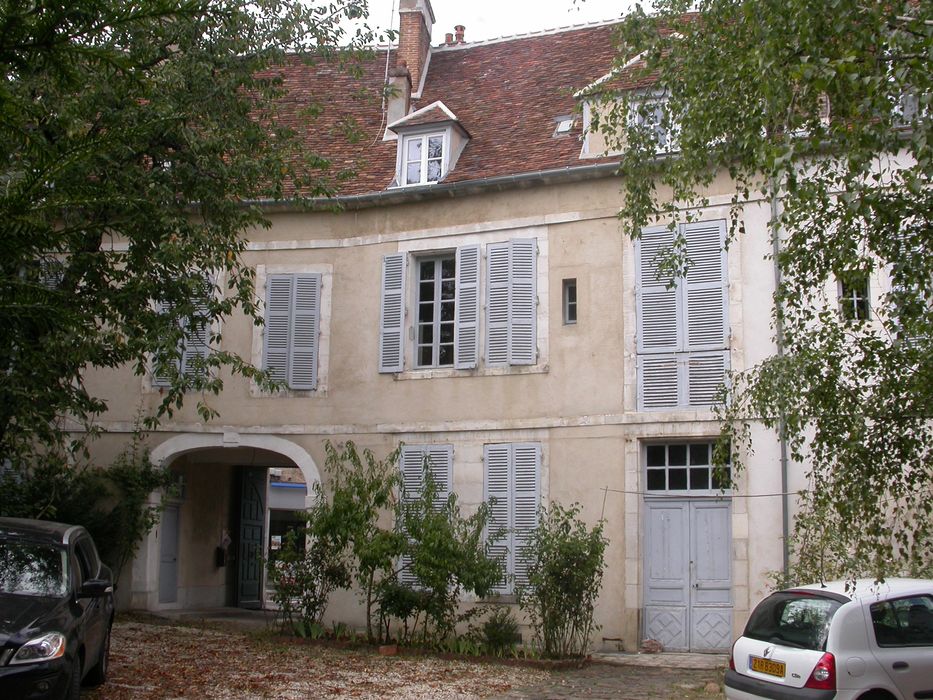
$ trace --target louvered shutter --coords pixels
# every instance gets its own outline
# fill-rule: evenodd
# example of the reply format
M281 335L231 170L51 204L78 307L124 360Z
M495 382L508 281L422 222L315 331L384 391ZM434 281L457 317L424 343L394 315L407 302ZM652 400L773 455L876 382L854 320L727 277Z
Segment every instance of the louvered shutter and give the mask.
M541 458L541 446L536 443L520 443L512 446L513 484L512 488L513 500L512 514L513 544L513 564L514 586L519 587L527 584L529 560L524 551L531 533L537 525L540 487L539 486Z
M487 245L486 306L485 360L487 366L507 366L509 361L509 281L510 263L509 244L506 242Z
M694 407L708 406L715 403L718 391L724 380L726 371L728 367L728 351L723 351L707 353L690 353L688 361L687 374L687 402L689 406Z
M511 450L508 444L492 444L484 446L484 501L489 502L494 499L491 505L491 515L487 528L487 547L490 558L501 561L503 577L495 587L495 591L502 594L509 593L511 588L508 576L512 573L510 544L511 536L511 511L512 503L510 487L510 474ZM501 530L505 533L500 537L493 539L493 534Z
M686 240L688 257L690 261L685 282L685 325L686 329L685 350L721 350L727 346L727 287L726 262L724 247L725 239L725 221L691 223L684 226L684 236Z
M274 380L284 384L288 382L288 367L290 326L294 279L293 275L272 275L267 278L266 291L266 306L264 338L263 368L269 371Z
M680 364L677 354L654 354L638 355L637 362L638 408L644 410L671 408L677 407L681 403L679 390L682 383L681 379Z
M152 384L153 387L165 388L171 386L171 376L168 374L156 372L156 369L153 365ZM161 315L171 313L173 305L167 302L160 301L155 304L156 313ZM170 364L177 370L179 366L179 359L173 359ZM180 351L180 347L176 350Z
M208 297L213 293L213 285L211 280L205 277L201 283L201 293L194 301L192 315L182 320L184 331L183 349L180 370L188 379L204 375L206 369L199 361L207 357L209 349L211 327L208 303Z
M439 511L445 506L452 487L453 445L404 445L401 454L402 477L405 501L410 502L420 497L424 484L425 468L429 470L437 487L437 491L433 504L434 510ZM403 555L399 561L401 572L399 576L400 582L406 585L415 586L419 584L417 577L409 570L410 558Z
M478 245L458 248L456 256L456 276L455 347L455 369L471 369L476 367L478 358L479 312L479 291L480 249Z
M383 263L381 287L382 292L381 307L379 353L379 372L384 373L402 372L404 360L405 274L407 259L405 252L391 255L384 256Z
M536 267L537 245L536 239L515 239L510 242L509 360L509 365L534 365L537 358L536 329L536 309L537 305L536 284Z
M321 275L316 274L296 274L294 278L290 348L289 376L288 381L290 388L298 390L312 390L316 388L317 379L318 346L320 315Z
M659 269L659 255L673 247L675 236L674 232L664 228L644 229L636 244L636 257L637 352L674 352L680 349L678 314L678 287L669 286L671 280L670 275L661 276Z
M416 500L420 494L423 481L423 452L420 447L406 445L402 447L401 458L401 464L403 491L403 498L406 502ZM399 559L399 581L404 585L413 586L418 584L417 578L410 570L411 558L403 554ZM403 534L407 534L403 527Z

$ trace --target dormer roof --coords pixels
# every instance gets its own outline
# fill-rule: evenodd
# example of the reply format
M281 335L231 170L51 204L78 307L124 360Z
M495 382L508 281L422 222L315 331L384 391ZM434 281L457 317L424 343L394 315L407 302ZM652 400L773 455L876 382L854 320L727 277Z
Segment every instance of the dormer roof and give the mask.
M438 100L415 111L391 124L387 128L397 133L410 128L428 125L439 125L456 124L461 130L466 131L455 114L442 102Z

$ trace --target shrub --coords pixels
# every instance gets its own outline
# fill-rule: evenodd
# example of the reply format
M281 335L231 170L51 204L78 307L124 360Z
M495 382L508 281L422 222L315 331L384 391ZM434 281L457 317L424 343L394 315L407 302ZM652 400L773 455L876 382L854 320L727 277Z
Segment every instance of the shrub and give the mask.
M527 584L518 590L520 606L529 616L536 644L546 658L584 657L592 633L597 628L594 622L594 610L601 586L605 551L608 541L604 536L602 520L590 531L578 517L580 507L576 503L566 509L555 503L540 510L538 527L532 532L523 552L529 563Z
M511 610L506 607L496 607L488 619L484 621L480 629L482 643L485 651L490 654L501 657L513 651L517 644L521 643L521 636L519 632L518 624Z

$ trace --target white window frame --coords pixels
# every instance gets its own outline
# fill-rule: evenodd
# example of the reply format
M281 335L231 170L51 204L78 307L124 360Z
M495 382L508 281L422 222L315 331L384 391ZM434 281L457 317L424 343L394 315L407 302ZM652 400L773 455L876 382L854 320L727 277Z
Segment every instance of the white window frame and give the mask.
M578 291L576 278L566 278L562 280L562 320L564 325L573 325L577 324L578 318ZM573 293L573 300L570 299L571 289Z
M870 320L872 314L870 293L871 289L869 274L865 273L855 273L847 279L837 279L838 304L840 313L845 321L855 322ZM853 284L853 277L857 277L858 284ZM860 308L864 308L864 316L860 315Z
M399 148L397 160L398 184L403 187L434 185L444 179L448 170L450 143L450 129L436 130L403 134L399 140ZM428 157L428 149L429 139L441 137L442 143L442 151L440 159L440 173L437 180L428 180L428 160L436 160ZM411 141L422 141L419 171L419 179L415 181L408 181L408 146Z
M415 369L429 369L456 366L456 361L457 289L459 278L457 271L457 251L440 251L427 255L414 255L413 260L413 296L411 301L413 337L413 349L412 364ZM450 342L451 350L450 363L440 363L441 339L441 318L443 277L437 275L438 271L442 271L444 261L452 259L455 267L453 280L455 287L453 298L449 301L454 305L454 315L450 322L453 332L453 336ZM433 280L434 287L431 301L432 307L432 319L430 323L423 323L420 317L421 307L425 303L421 298L421 287L423 283L420 274L422 264L430 262L434 265L435 273ZM421 343L421 329L430 324L432 337L431 345L432 362L422 364L420 354L422 347L427 347L426 343Z
M631 126L638 128L648 128L653 132L656 143L656 154L667 154L679 152L679 126L673 122L666 130L662 125L663 118L660 114L665 111L668 99L665 95L647 95L632 100L629 105L629 121ZM647 108L653 108L651 113L654 118L650 122L642 112Z
M644 486L644 494L649 497L662 497L672 495L689 495L694 496L731 494L731 488L721 489L714 486L715 470L712 464L713 452L716 442L716 438L692 439L673 439L660 442L645 442L642 448L642 458ZM665 465L648 465L649 450L663 448L665 456ZM685 447L685 458L683 464L670 464L670 447ZM694 487L690 484L694 476L690 470L704 470L707 483L707 487ZM684 470L684 488L671 488L671 470L677 471ZM649 488L649 478L652 472L658 475L664 474L665 488ZM705 446L707 458L704 462L694 462L695 452L690 448ZM727 469L731 478L731 464Z

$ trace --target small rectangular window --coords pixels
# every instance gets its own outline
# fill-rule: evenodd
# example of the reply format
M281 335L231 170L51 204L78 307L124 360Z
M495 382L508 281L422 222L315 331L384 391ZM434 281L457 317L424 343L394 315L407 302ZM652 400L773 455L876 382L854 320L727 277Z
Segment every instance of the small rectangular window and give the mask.
M563 323L566 325L576 324L577 320L577 286L575 278L563 279L563 289L562 293L563 305Z
M854 272L839 277L839 303L841 315L847 320L854 321L868 320L870 315L869 294L869 283L868 276L861 272Z
M444 155L444 133L410 136L404 138L402 172L404 185L414 185L435 183L443 177Z
M646 491L651 492L678 491L717 491L730 488L731 471L728 466L721 470L716 469L712 463L714 443L709 442L692 443L655 444L646 446Z

